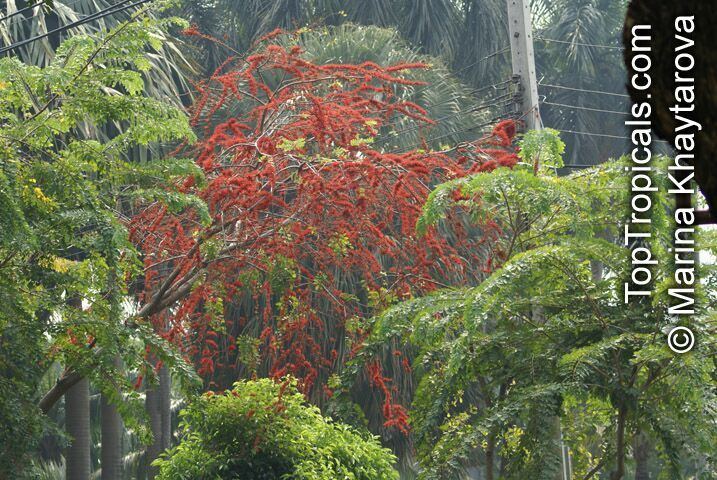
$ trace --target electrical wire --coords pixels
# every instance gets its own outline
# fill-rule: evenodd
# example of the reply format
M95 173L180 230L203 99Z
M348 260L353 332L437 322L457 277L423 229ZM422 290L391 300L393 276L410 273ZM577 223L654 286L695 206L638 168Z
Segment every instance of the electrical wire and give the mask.
M476 130L492 125L501 120L509 119L514 117L508 116L500 116L483 123L478 124L437 136L425 139L408 146L409 149L415 148L419 146L423 143L429 144L429 143L458 134ZM399 148L388 151L387 153L398 153ZM525 114L521 116L515 119L521 119ZM488 131L484 131L483 133L488 133Z
M493 118L485 123L450 132L446 134L426 139L420 140L422 141L409 146L411 149L421 145L421 143L429 143L449 136L474 130L492 125L499 121L511 119L516 121L520 121L539 106L535 104L535 106L519 115L516 114L512 115L504 115ZM397 153L398 149L388 151L388 153ZM483 131L482 133L486 134L491 131ZM512 103L507 101L506 105L510 105Z
M564 86L562 85L558 85L539 83L539 86L542 86L550 88L562 89L572 91L582 92L587 93L600 94L620 97L629 98L629 95L612 92L607 92L595 90L577 88Z
M596 108L580 106L566 104L546 101L543 101L542 104L580 110L584 110L603 113L607 113L621 115L630 115L626 112L624 112L613 110L600 109Z
M451 73L450 77L447 77L439 82L435 84L427 85L413 92L413 97L421 93L429 88L445 83L449 78L456 78L458 74L480 63L503 53L510 50L510 46L508 45L498 50L467 65L456 71Z
M626 136L622 136L607 134L587 132L570 130L560 129L556 129L559 131L564 133L568 133L580 135L592 136L609 138L629 140L630 138Z
M89 16L66 25L57 28L40 35L0 48L0 55L8 52L54 34L62 32L91 21L97 20L146 3L152 0L139 0L134 3L128 3L132 0L123 0L118 3L97 12Z
M474 90L467 92L469 96L479 96L479 94L488 90L493 89L496 91L505 90L505 88L497 88L512 82L512 80L506 80L501 82ZM455 98L450 98L439 102L422 104L420 106L425 109L443 105L459 100ZM439 85L440 83L430 85L432 86ZM413 92L412 96L416 94Z
M44 0L40 1L13 13L2 19L0 19L0 22L20 14L29 9L34 9L43 4ZM24 24L33 20L37 16L33 13L32 15L28 16L24 16L20 19L15 20L10 24L17 25ZM71 8L74 6L83 2L83 0L76 0L70 1L62 0L62 6ZM85 14L73 9L74 13L85 18L92 14ZM56 11L57 9L56 7L54 13L57 15Z
M611 138L618 139L630 140L630 137L626 136L622 136L607 134L589 132L569 130L556 129L561 132L582 135L601 137ZM667 143L669 146L669 142L659 139L654 140L654 142Z
M561 40L553 39L542 37L536 37L536 39L541 40L547 42L565 44L596 48L610 49L619 50L624 50L624 47L620 46L603 45L597 44L593 44L581 42L577 42Z
M601 165L602 164L569 164L567 165L563 165L562 167L558 167L558 170L565 168L566 169L583 169L597 167Z
M0 22L3 22L10 18L12 18L25 12L33 9L39 5L42 5L44 2L44 0L40 0L27 6L11 14L8 14L0 19Z
M419 146L423 143L431 143L438 140L481 128L492 125L500 120L511 118L510 116L503 115L501 116L495 117L483 123L474 125L461 129L451 131L441 135L425 139L411 145L411 147L415 147ZM396 133L405 133L412 130L415 130L423 126L419 125L418 126L414 126L409 129L405 129ZM510 102L503 105L499 104L495 105L504 107L510 105ZM380 145L386 142L384 140L376 145ZM398 151L394 149L390 153L395 153ZM465 112L458 112L459 114Z
M127 3L132 0L122 0L117 3L109 6L95 13L65 25L60 26L43 34L20 41L1 48L0 49L0 54L13 50L47 37L54 34L62 32L97 19L100 19L111 14L117 13L127 8ZM142 0L136 4L144 3L150 0Z

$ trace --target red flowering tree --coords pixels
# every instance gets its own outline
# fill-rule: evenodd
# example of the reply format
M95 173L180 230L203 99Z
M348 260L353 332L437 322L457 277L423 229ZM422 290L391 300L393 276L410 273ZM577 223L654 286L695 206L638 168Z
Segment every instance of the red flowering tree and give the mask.
M512 142L514 124L500 123L488 137L445 151L414 150L399 153L374 148L373 139L392 125L398 116L408 116L430 128L433 122L419 105L401 100L397 92L414 84L410 72L428 67L422 64L378 65L314 64L302 58L300 47L286 48L266 41L257 53L244 59L231 57L210 78L197 84L198 98L192 109L193 123L204 134L197 144L188 148L206 175L203 183L188 177L177 188L200 197L208 207L177 213L164 206L151 206L133 219L133 237L145 253L145 307L153 311L176 304L167 320L156 325L169 339L181 345L197 365L208 387L226 387L239 376L264 375L279 377L289 374L301 379L303 391L316 402L332 394L326 380L352 355L367 331L363 320L388 304L444 286L474 283L492 268L500 253L492 251L491 239L500 233L490 225L471 232L459 216L446 219L443 234L433 230L420 237L415 234L416 221L432 186L456 177L516 163ZM405 427L405 413L390 401L397 388L378 362L367 373L368 380L379 391L387 424ZM397 350L391 357L399 370L410 371L410 361Z

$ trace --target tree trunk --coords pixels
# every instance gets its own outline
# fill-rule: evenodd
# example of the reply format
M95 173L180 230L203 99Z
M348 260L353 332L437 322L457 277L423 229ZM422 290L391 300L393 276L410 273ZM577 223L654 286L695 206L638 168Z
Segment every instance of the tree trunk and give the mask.
M162 450L162 419L160 405L160 394L156 386L146 391L145 406L150 422L150 426L153 439L151 444L147 447L145 455L145 462L148 480L153 480L157 472L155 467L150 464L157 458Z
M553 423L554 433L554 437L556 441L557 448L559 455L559 463L560 467L554 476L555 480L565 480L566 464L565 454L562 433L561 417L558 414L551 419Z
M155 468L151 466L151 463L158 458L160 453L170 447L171 439L171 400L170 396L171 386L171 379L169 370L166 366L162 366L158 373L158 385L156 385L146 391L145 407L150 420L150 426L153 438L152 442L147 448L145 456L145 462L147 475L147 479L150 480L154 478L157 472Z
M168 449L171 445L172 432L171 419L171 378L169 370L167 366L163 365L159 372L159 405L160 411L162 436L161 441L161 451Z
M625 471L625 431L627 412L627 408L624 406L620 406L618 413L618 417L616 433L616 466L610 477L610 480L620 480L623 478Z
M495 449L495 437L493 434L489 434L486 447L485 454L485 480L494 480Z
M635 480L650 480L649 467L650 450L651 446L648 438L646 434L639 429L634 438L633 443L634 458L636 466L635 471Z
M67 449L66 456L66 480L90 480L91 464L90 449L91 445L90 430L90 415L89 382L87 378L83 378L65 393L65 423L67 432L71 438L71 442Z
M123 425L122 420L115 406L111 404L106 396L102 394L101 403L101 480L122 480L122 445ZM120 367L121 363L120 358L115 358L115 366Z

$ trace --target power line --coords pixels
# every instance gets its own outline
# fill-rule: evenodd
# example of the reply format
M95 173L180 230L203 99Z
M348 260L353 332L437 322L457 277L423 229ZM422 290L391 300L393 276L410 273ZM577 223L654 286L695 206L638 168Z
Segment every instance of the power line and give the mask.
M44 3L44 0L40 0L27 6L11 14L6 15L5 17L0 18L0 22L3 22L10 18L12 18L23 13L27 11L35 8L35 7Z
M471 96L477 97L481 93L494 88L495 91L504 90L508 87L502 88L497 88L512 82L512 80L506 80L501 82L491 85L477 89L468 91L466 93ZM434 103L420 104L420 106L425 109L442 105L462 100L458 98L453 97ZM431 84L430 86L440 85L440 82L435 84ZM415 96L416 92L410 95ZM494 97L497 99L502 97L498 97Z
M450 131L444 134L426 139L423 139L417 143L413 144L414 147L419 146L422 142L429 143L458 134L471 131L491 125L500 120L512 118L509 116L498 116L500 117L495 117L489 120L484 123L471 126L462 129ZM399 131L395 133L404 133L421 128L421 125L417 125L410 128ZM503 105L499 104L495 105L504 107L510 104L512 102L509 102ZM449 116L454 116L465 112L458 112L455 114ZM381 141L378 145L385 143L385 141ZM391 140L387 137L388 140Z
M117 13L129 7L127 3L132 0L121 0L121 1L84 18L56 28L43 34L20 41L5 47L0 48L0 54L10 51L54 34L59 33L91 21L102 18L110 14ZM137 4L138 5L150 0L140 0Z
M542 41L556 43L574 45L587 47L608 49L619 50L624 50L624 47L620 46L616 46L595 44L580 42L569 41L553 39L542 37L536 37L537 39Z
M563 167L558 167L558 170L562 168L571 169L583 169L597 167L601 165L602 164L568 164L566 165L561 166Z
M584 89L569 87L561 85L555 85L549 84L539 83L539 86L543 86L545 87L561 89L580 92L606 95L615 96L619 97L630 98L629 95L612 92L607 92L595 90Z
M493 118L484 123L478 124L461 129L449 132L445 134L425 139L408 146L410 148L414 148L424 143L428 144L438 140L458 134L483 128L494 124L498 121L512 119L518 121L525 117L529 112L525 112L518 116L501 116ZM397 153L398 149L388 150L388 153ZM491 131L482 131L482 133L488 133Z
M613 110L600 109L596 108L580 106L551 102L547 101L543 101L542 104L568 108L574 109L591 111L603 113L608 113L620 115L630 115L626 112L624 112Z
M478 94L491 89L498 90L503 90L506 88L498 88L496 87L501 87L504 85L512 83L513 81L512 79L508 79L502 81L495 84L489 85L472 91L471 95L478 95Z
M413 94L414 96L421 93L429 88L445 83L449 78L453 78L457 77L459 73L480 63L491 58L510 50L510 46L506 46L494 52L471 63L454 72L451 72L451 74L436 84L426 85L422 88L417 90Z
M134 3L128 4L131 0L123 0L118 3L97 12L87 17L57 28L40 35L35 36L0 49L0 54L3 54L7 52L18 48L54 34L64 31L94 20L100 19L143 4L148 2L151 0L140 0Z
M537 105L521 114L508 115L496 117L482 124L479 124L462 129L450 132L446 134L422 140L422 142L427 143L457 134L475 130L481 128L492 125L499 121L512 119L517 122L520 121L533 111L537 106ZM408 146L414 148L422 143L420 142ZM389 153L395 153L399 150L395 149L388 152ZM485 134L490 133L490 131L481 131Z
M569 130L558 129L558 131L565 133L570 133L572 134L583 135L600 137L629 140L630 138L626 136L622 136L606 134L588 132Z
M411 96L415 98L421 93L431 88L439 86L445 83L449 78L454 78L461 72L477 64L507 51L510 50L510 46L506 46L498 50L469 64L454 72L437 83L426 85L412 93ZM482 92L492 88L498 91L498 87L509 83L513 80L504 80L504 81L475 90L471 90L470 94L475 96ZM444 119L461 114L471 112L471 110L466 111L460 111L442 118ZM435 106L452 101L453 99L446 101L437 103L431 106ZM419 128L421 126L415 126L415 128L410 128L404 131L408 131ZM389 124L383 126L385 127L394 124L394 125L398 122L393 122ZM385 143L388 139L388 138L380 143Z
M34 9L45 3L45 0L40 0L40 1L11 14L0 20L0 22L20 14L29 9ZM10 23L16 25L24 24L33 20L37 16L33 13L30 17L25 16ZM62 7L72 7L83 2L83 0L75 0L71 1L62 1ZM89 16L91 14L85 14L79 11L73 9L72 12L78 16L84 18ZM57 12L58 8L57 7L51 12L60 17Z
M602 137L618 139L630 140L630 137L607 134L589 132L569 130L557 129L559 131L565 133L569 133L579 135ZM655 139L654 142L667 143L669 146L669 142L659 139Z

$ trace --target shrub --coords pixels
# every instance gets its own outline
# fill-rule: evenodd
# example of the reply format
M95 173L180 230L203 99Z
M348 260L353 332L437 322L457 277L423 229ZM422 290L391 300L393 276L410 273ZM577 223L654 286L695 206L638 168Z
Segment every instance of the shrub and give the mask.
M154 463L159 469L159 480L202 479L239 479L243 480L276 479L333 480L337 479L374 480L399 479L393 465L395 456L379 444L376 437L365 435L346 425L334 422L322 416L318 408L306 404L304 398L298 391L295 381L289 380L279 383L269 379L236 382L233 389L220 394L208 393L201 396L181 413L182 441Z

